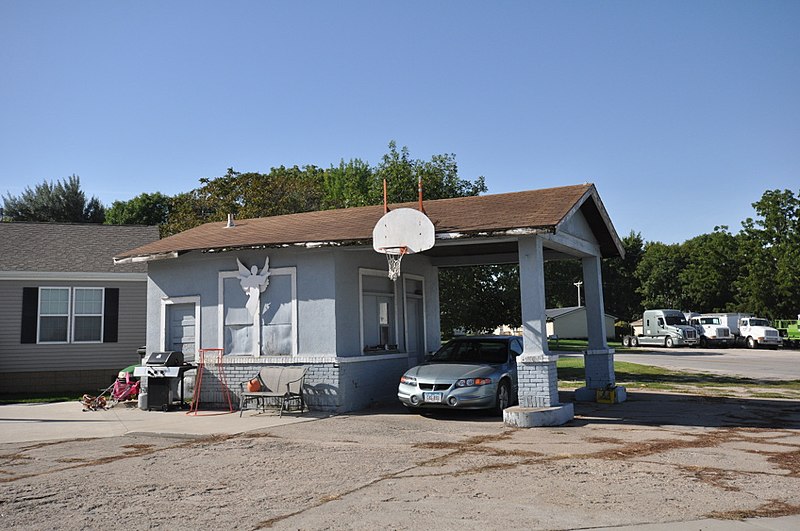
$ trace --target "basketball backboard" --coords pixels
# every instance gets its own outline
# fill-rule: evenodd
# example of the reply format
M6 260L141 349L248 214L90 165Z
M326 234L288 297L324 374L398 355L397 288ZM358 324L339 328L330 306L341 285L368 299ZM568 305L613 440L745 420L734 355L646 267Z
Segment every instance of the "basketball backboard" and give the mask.
M433 247L435 242L435 229L431 220L422 212L409 208L399 208L388 212L382 216L373 229L373 247L375 251L386 254L400 254L400 249L404 249L403 254L411 254L424 251Z

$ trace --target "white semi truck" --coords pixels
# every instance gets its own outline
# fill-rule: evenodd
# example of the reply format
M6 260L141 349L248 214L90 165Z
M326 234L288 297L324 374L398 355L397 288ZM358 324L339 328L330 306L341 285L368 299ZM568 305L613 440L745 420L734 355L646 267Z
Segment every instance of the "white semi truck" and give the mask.
M768 320L743 313L719 313L721 314L708 314L720 318L721 323L729 327L734 338L734 343L743 344L752 349L761 346L776 348L782 345L782 339L777 329L771 327Z
M669 348L676 346L692 346L698 343L699 339L697 330L688 324L684 315L681 311L672 309L660 309L656 310L646 310L643 315L642 326L642 334L623 337L623 345L635 347L641 345L663 346Z
M734 344L734 338L729 327L723 324L721 318L716 315L703 315L694 313L687 316L689 324L695 328L699 334L699 345L704 348L708 346L717 345L725 347L730 346Z

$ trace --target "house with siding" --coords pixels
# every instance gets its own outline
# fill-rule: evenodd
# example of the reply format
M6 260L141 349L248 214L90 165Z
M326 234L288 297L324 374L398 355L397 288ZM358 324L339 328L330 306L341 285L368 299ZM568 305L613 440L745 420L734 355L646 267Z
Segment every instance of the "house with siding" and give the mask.
M429 250L403 257L399 279L388 279L386 258L372 249L372 230L384 212L382 205L209 223L116 255L116 264L148 263L147 306L147 351L183 351L186 361L206 360L200 395L201 404L225 406L224 381L232 394L264 365L302 365L307 367L305 394L311 408L339 412L358 410L376 403L396 400L397 383L402 373L440 345L438 270L443 267L498 263L520 263L523 334L527 354L519 359L521 370L529 366L532 373L520 379L521 404L549 405L557 396L555 357L548 353L545 332L543 260L575 258L583 261L592 361L587 367L587 397L613 383L612 350L606 348L599 259L625 253L592 183L533 191L427 201L423 209L435 226L435 245ZM222 364L208 363L208 354L215 357L222 353ZM395 204L388 209L416 208L417 204ZM541 388L527 393L528 381Z
M58 223L0 222L0 364L0 393L35 392L94 392L111 384L120 369L140 361L136 350L145 344L147 279L145 263L115 264L112 256L122 251L158 240L158 227Z

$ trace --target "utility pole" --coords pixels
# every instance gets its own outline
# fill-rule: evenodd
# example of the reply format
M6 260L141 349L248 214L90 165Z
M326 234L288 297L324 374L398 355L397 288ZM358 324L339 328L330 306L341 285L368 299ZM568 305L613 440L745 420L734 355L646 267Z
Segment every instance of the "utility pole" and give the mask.
M580 307L581 305L581 287L583 283L583 281L579 281L574 283L574 286L578 287L577 288L578 295L577 302L577 306Z

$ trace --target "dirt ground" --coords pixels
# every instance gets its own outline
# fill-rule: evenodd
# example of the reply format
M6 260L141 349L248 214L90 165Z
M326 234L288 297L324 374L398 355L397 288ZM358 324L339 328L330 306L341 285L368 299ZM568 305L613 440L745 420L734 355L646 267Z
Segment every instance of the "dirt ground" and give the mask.
M184 438L143 435L0 445L0 520L5 528L22 529L386 529L567 529L686 521L710 517L723 519L800 514L800 402L788 400L721 399L648 393L631 393L628 402L616 405L576 404L576 419L563 427L510 430L498 419L470 412L417 416L394 406L236 435Z

